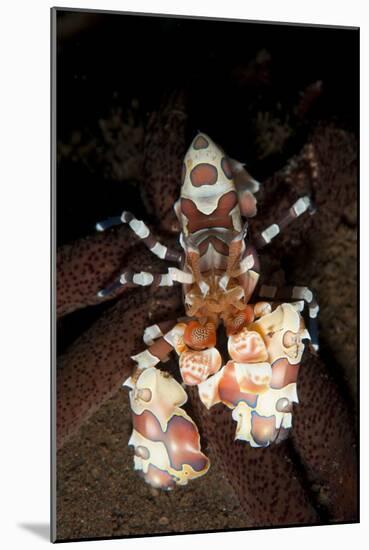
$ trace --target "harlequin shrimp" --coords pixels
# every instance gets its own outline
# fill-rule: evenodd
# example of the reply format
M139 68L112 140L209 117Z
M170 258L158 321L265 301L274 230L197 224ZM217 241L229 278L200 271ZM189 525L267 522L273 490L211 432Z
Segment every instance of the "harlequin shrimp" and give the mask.
M101 231L122 223L127 224L155 256L178 264L162 274L126 271L112 284L100 291L99 296L105 296L123 285L144 286L163 286L182 285L185 314L183 318L152 325L145 329L143 338L147 348L131 358L135 363L134 373L122 384L128 387L134 429L128 444L134 447L134 468L153 486L168 490L205 474L209 468L210 461L201 450L200 435L194 422L182 407L187 401L186 386L196 386L200 401L209 409L220 403L229 409L235 424L235 439L243 440L253 447L265 447L285 439L292 424L293 403L298 403L296 383L305 340L310 340L313 347L317 349L317 316L319 308L311 291L306 287L282 287L262 285L255 296L260 270L257 251L269 243L290 223L304 213L313 211L310 198L304 195L294 203L282 218L255 236L251 245L248 233L248 219L256 215L259 183L251 177L242 164L228 157L223 150L204 133L199 133L192 142L184 158L180 196L174 207L181 229L179 240L183 253L159 243L144 222L125 211L121 216L100 222L96 227ZM174 351L178 356L179 373L182 383L158 367ZM225 331L227 339L226 358L217 350L217 336L220 330ZM301 314L306 304L308 309L308 330Z

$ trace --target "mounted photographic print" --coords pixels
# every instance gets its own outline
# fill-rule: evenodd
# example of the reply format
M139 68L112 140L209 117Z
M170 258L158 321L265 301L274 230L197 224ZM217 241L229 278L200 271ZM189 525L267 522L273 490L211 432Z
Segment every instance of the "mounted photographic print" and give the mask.
M357 221L359 86L359 28L355 28L81 10L52 9L52 141L54 294L52 392L52 541L65 541L359 522L358 501Z

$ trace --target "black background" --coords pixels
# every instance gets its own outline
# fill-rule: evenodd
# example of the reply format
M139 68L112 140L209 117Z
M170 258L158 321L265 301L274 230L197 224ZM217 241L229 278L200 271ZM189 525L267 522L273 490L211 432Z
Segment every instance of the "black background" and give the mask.
M338 119L341 127L358 132L358 83L359 61L358 53L359 31L346 28L313 27L251 22L191 19L120 14L58 11L57 64L57 142L68 142L73 131L87 128L93 133L98 120L116 106L129 106L133 98L138 100L144 122L148 112L157 109L164 94L176 89L185 89L189 98L188 141L199 128L220 143L231 156L247 163L251 173L261 181L283 165L288 158L300 149L315 121ZM69 162L65 160L58 165L57 184L57 242L63 244L92 232L96 221L107 216L119 213L124 207L133 210L138 215L145 215L137 188L102 179L102 174L87 172L82 164ZM258 110L273 111L278 103L286 113L298 100L299 94L308 84L322 80L324 93L315 106L308 125L301 126L284 148L283 153L258 163L255 153L253 116ZM262 49L271 55L270 85L255 87L237 82L234 71L246 67ZM67 20L73 16L73 26Z

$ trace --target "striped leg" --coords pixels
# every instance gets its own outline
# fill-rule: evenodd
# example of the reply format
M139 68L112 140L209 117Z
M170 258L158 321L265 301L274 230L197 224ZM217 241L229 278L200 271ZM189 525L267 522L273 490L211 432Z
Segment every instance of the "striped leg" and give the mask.
M166 321L146 327L144 331L143 338L144 343L148 346L153 345L154 341L161 337L167 332L172 329L177 322L177 320L170 321Z
M161 362L166 362L170 353L174 348L171 344L169 344L162 336L154 342L145 350L131 357L137 364L137 368L141 370L142 369L149 368L155 366Z
M171 351L175 350L179 355L182 351L181 344L181 338L183 338L185 323L176 321L170 321L151 326L145 330L144 339L149 345L147 349L131 357L137 364L139 370L155 366L161 362L166 362ZM163 333L161 329L165 330L165 326L170 329Z
M101 298L106 296L121 288L124 285L129 284L132 286L173 286L174 282L185 283L193 283L193 277L191 273L187 273L177 268L169 268L167 274L154 274L147 272L143 272L136 273L129 270L122 273L119 278L110 285L98 292L97 296Z
M276 223L272 224L259 234L257 234L254 240L256 249L260 249L271 242L271 240L275 237L294 220L307 211L309 211L311 215L314 213L314 209L310 199L308 196L303 196L298 199L289 209L285 215Z
M308 329L310 334L312 346L316 351L319 349L318 334L318 327L317 318L319 310L319 306L312 292L308 287L297 286L289 287L290 286L280 287L269 285L262 285L259 291L258 296L263 298L267 298L278 301L283 300L294 300L303 301L304 306L307 303L309 316ZM299 303L295 304L298 308Z
M109 218L96 224L96 229L99 231L105 231L105 230L123 223L127 223L133 231L153 254L162 259L173 262L180 262L181 258L181 253L168 248L157 240L143 221L138 220L129 212L124 211L121 216Z

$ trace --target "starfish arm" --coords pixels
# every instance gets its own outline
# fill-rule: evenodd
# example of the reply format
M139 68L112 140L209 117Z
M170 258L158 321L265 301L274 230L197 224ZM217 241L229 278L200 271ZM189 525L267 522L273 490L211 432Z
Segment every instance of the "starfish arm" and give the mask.
M133 286L129 283L102 297L98 293L118 276L125 268L134 271L146 271L154 273L159 273L163 271L163 262L151 254L149 250L136 239L132 237L126 227L106 234L98 234L78 241L72 245L64 245L58 252L57 299L57 318L90 305L95 305L114 298L122 294Z
M299 404L294 409L294 421L291 433L293 443L310 480L314 485L317 495L317 499L321 501L329 517L336 521L355 521L357 517L357 458L355 436L355 417L349 402L342 393L329 371L320 358L306 352L305 358L301 367L298 384Z
M287 442L265 448L253 448L241 441L235 441L235 425L229 410L220 404L207 411L198 398L198 392L190 387L188 392L191 404L191 415L199 427L200 433L209 448L209 457L214 459L238 498L239 502L252 526L275 526L319 523L319 516L312 503L302 481L300 471L294 464L289 454Z
M79 428L104 402L117 392L124 381L129 377L134 366L131 356L142 349L142 335L146 326L155 318L168 319L180 307L181 301L180 291L171 289L161 289L153 296L145 289L131 292L122 300L103 314L67 351L60 359L57 371L57 434L58 447L62 446L67 439L76 432Z
M129 236L129 229L123 227L116 231L103 234L95 234L59 248L57 259L57 316L60 317L89 305L93 305L101 302L96 293L102 288L115 272L119 271L126 255L134 243Z

